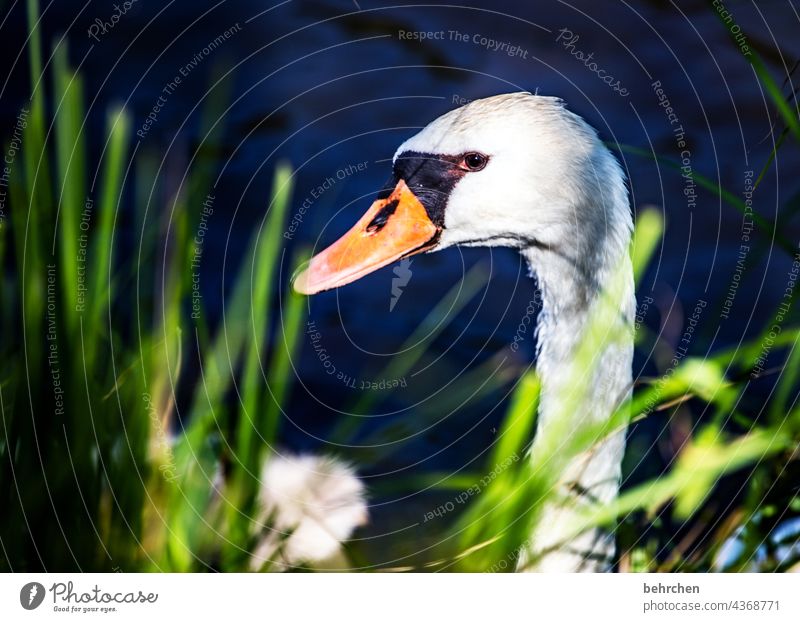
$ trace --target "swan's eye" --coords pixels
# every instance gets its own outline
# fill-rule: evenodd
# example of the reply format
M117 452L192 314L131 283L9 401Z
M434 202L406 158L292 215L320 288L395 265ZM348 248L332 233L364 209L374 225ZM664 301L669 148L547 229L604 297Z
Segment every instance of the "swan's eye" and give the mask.
M488 157L480 153L475 152L471 152L464 155L462 162L462 167L469 171L478 171L483 169L486 165L488 161Z

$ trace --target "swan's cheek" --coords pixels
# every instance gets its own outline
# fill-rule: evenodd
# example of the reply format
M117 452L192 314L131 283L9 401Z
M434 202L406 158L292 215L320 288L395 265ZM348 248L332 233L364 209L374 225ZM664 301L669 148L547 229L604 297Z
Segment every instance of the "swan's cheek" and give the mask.
M440 241L440 245L451 245L476 240L481 240L515 231L516 229L507 212L500 206L490 204L486 199L476 197L475 201L470 201L467 205L463 202L454 202L449 204L445 213L444 229Z

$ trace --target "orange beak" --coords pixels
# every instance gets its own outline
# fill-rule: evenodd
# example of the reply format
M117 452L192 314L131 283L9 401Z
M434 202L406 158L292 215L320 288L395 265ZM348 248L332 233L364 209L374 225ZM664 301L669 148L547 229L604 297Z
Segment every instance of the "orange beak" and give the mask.
M404 181L400 180L389 197L375 202L350 231L326 249L313 257L307 267L294 279L294 289L299 293L310 295L347 284L397 260L432 248L436 243L441 230L430 219L424 207L419 200L409 189Z

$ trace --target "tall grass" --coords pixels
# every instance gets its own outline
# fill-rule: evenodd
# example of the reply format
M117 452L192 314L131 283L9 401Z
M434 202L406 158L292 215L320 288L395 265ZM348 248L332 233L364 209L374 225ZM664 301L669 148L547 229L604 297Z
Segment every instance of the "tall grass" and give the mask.
M7 504L0 516L2 570L246 570L260 530L256 504L260 470L279 442L283 413L291 407L292 360L300 349L307 305L277 277L294 271L306 251L287 257L280 237L292 199L292 169L276 166L269 200L223 300L223 319L212 324L205 308L193 318L191 270L203 198L213 190L214 166L198 152L183 183L174 184L158 153L145 147L132 153L130 115L123 107L109 110L99 160L88 160L83 78L70 66L66 42L55 44L49 74L43 74L37 1L28 0L31 95L20 154L11 167L9 227L0 227L0 259L6 269L1 285L2 357L0 361L0 494ZM442 521L440 546L417 569L511 570L568 458L585 450L601 434L648 417L664 424L690 407L705 413L665 475L626 489L615 504L586 513L570 527L573 534L600 524L618 531L621 569L664 570L753 569L754 554L765 549L757 570L788 569L797 563L797 556L779 556L771 536L776 526L800 514L796 484L800 414L797 391L800 372L799 325L794 308L774 340L768 324L752 341L699 358L687 357L667 375L638 383L629 408L616 413L608 430L585 430L555 455L526 460L535 423L540 386L535 373L490 359L465 374L409 416L366 429L364 424L381 400L377 392L364 393L329 433L331 442L356 446L344 455L363 469L397 457L415 433L488 396L510 398L495 444L467 472L418 474L374 487L389 492L405 487L461 493L486 480L453 521ZM441 332L486 284L487 272L480 264L441 299L406 343ZM639 214L633 256L637 282L641 280L664 224L653 212ZM214 91L201 115L201 133L210 152L225 128L217 120L226 103L224 91ZM374 375L376 379L403 376L424 360L426 351L411 349ZM744 207L737 195L697 173L695 180L738 210ZM659 527L665 522L706 525L674 543ZM775 89L767 89L787 124L786 135L796 138L795 109L777 104ZM749 400L750 384L771 381L767 403ZM773 341L767 371L753 372L767 339ZM713 493L723 485L738 492L721 508ZM122 242L136 246L136 258L119 253ZM771 234L777 225L762 218L756 224ZM790 254L797 249L780 236L777 243ZM670 161L625 147L629 153ZM135 222L133 236L120 222Z
M240 551L246 551L260 464L275 441L289 388L288 360L297 353L305 307L301 298L283 291L280 318L270 317L276 291L283 227L291 197L292 173L286 165L277 168L263 226L254 236L225 304L225 319L209 338L204 309L196 324L190 321L191 269L198 221L197 198L209 191L210 170L199 165L192 169L184 187L172 194L173 229L164 251L162 282L147 269L157 265L158 244L142 245L139 265L120 255L122 213L131 184L137 193L139 239L159 239L163 207L151 198L170 195L152 152L131 154L131 116L122 108L110 110L100 161L91 164L87 158L83 81L70 66L65 42L54 46L50 76L43 75L35 0L28 1L32 95L21 157L12 167L10 212L13 243L0 246L10 279L3 279L3 362L1 366L0 491L9 502L0 519L4 568L16 570L187 570L224 562L226 569L245 568ZM195 362L200 370L189 409L177 418L176 390ZM229 464L228 513L218 513L220 492L213 478L223 460ZM218 117L221 100L212 98L204 114L205 124ZM48 104L45 86L54 93ZM280 330L268 330L280 320Z

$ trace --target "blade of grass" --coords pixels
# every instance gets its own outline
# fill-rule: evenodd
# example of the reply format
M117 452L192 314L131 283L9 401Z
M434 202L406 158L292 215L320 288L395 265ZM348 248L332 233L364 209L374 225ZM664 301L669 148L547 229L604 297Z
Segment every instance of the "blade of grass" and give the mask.
M168 492L168 562L174 571L189 571L194 563L193 545L203 523L202 513L213 493L212 482L219 454L229 448L213 448L211 439L225 439L229 423L229 409L224 400L233 382L233 376L243 355L245 342L249 334L249 305L250 301L249 280L243 267L234 282L234 287L225 304L224 324L219 328L210 348L203 353L196 339L191 348L200 359L200 380L195 387L187 423L173 447L178 478ZM253 239L245 258L255 252Z
M788 415L789 405L789 400L793 391L797 391L798 385L798 378L800 375L800 345L794 343L783 368L773 397L771 401L768 413L768 420L774 424L778 424Z
M112 296L110 272L110 258L112 253L114 216L121 200L122 186L131 122L129 115L123 108L111 112L108 118L108 138L103 159L103 173L100 197L97 208L97 228L92 246L91 269L91 278L92 288L90 292L91 300L88 325L92 331L99 331L104 324L103 317Z
M45 141L45 98L41 52L41 32L38 24L39 18L38 1L28 0L27 7L28 32L29 36L28 49L30 67L31 99L23 134L23 167L12 169L12 175L22 181L18 187L25 189L24 201L14 201L18 208L12 211L12 218L16 219L15 233L18 262L23 283L23 303L24 307L23 328L25 336L35 342L44 313L45 293L45 250L41 241L48 237L37 235L50 224L49 214L50 208L49 177ZM41 358L38 348L25 349L29 368L38 369Z
M252 293L250 305L250 338L245 342L244 365L240 386L236 387L240 397L239 418L236 433L236 448L230 475L232 502L229 507L230 532L228 538L235 545L226 547L232 554L225 563L235 568L244 560L254 505L259 486L258 471L259 459L264 445L265 405L262 398L264 374L261 362L267 347L266 338L270 322L269 313L275 277L275 269L281 246L281 230L284 226L291 193L291 170L282 164L276 169L273 183L272 200L263 229L257 233L257 241L250 265L250 286Z
M253 431L263 432L263 423L260 419L262 387L261 381L264 377L261 364L263 351L266 347L265 338L269 324L269 305L274 287L276 267L282 240L281 230L284 226L291 194L291 170L283 164L276 169L273 184L273 197L264 229L260 234L251 270L251 285L253 293L250 316L252 332L246 351L241 393L241 412L244 425L240 425L237 458L250 469L256 469L254 459L257 447L264 441L255 438Z
M53 58L54 84L54 94L56 102L55 122L57 166L58 178L60 189L59 194L58 229L62 282L73 285L62 288L67 326L71 334L75 334L77 326L77 292L80 281L78 270L78 245L81 234L79 229L80 215L84 194L85 175L84 164L86 157L83 136L80 132L81 120L79 116L84 109L82 98L82 86L80 78L69 69L66 41L55 47Z
M758 52L749 45L746 50L742 48L737 37L745 36L741 27L733 28L739 25L735 20L731 22L729 18L733 15L728 8L727 22L723 13L717 10L713 11L716 16L728 33L731 40L741 55L752 67L788 127L798 141L800 141L800 108L796 105L792 108L785 98L781 88L773 78Z
M753 185L753 190L757 189L772 164L775 160L778 151L784 142L789 133L789 128L784 128L781 133L767 160L763 166L756 180Z
M498 464L510 456L516 455L521 457L525 452L527 446L531 441L537 416L541 384L539 379L534 371L529 371L520 380L514 391L508 411L497 439L492 453L491 464Z
M271 390L271 398L264 407L266 412L262 437L267 445L272 446L276 443L281 417L284 410L288 407L287 400L294 376L292 372L292 361L297 355L301 346L302 328L305 322L307 306L305 298L289 291L283 302L280 330L281 340L275 344L269 367L268 386ZM308 257L307 249L301 249L294 262L294 274Z
M661 215L656 209L646 209L638 214L632 248L632 260L635 282L639 284L656 247L661 241L663 234L663 220Z
M625 493L609 505L589 512L570 530L572 534L578 533L590 527L607 524L618 517L641 509L653 514L671 499L682 499L679 512L679 516L686 517L696 509L698 500L703 500L707 491L702 489L719 480L725 474L736 470L756 460L761 460L793 445L792 439L785 435L776 434L770 430L758 430L723 445L722 441L704 448L693 445L684 452L675 468L668 476L644 483Z

